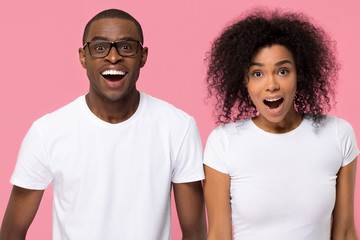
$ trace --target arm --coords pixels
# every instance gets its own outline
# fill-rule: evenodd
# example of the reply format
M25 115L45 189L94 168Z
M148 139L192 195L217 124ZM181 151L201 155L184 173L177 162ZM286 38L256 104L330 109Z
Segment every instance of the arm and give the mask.
M31 190L13 186L9 201L4 217L1 228L0 235L0 240L24 240L28 229L30 225L34 218L39 206L44 190Z
M205 165L204 168L205 173L204 190L208 215L209 227L208 240L231 240L232 238L231 212L230 199L230 175L219 172Z
M201 181L195 181L197 182L181 183L174 183L173 185L175 201L180 224L183 235L183 240L206 240L206 231L207 231L205 214L204 199Z
M354 223L354 194L355 184L356 170L357 158L348 165L341 168L338 173L336 188L336 201L333 213L332 235L331 240L358 240L357 236Z

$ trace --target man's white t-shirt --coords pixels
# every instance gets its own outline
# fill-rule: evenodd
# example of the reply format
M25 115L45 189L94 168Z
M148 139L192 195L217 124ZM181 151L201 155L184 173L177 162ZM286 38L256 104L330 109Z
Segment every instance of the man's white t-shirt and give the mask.
M353 130L349 123L336 117L327 116L323 124L315 131L312 120L305 118L297 128L287 133L281 134L274 134L266 132L256 126L251 119L244 120L218 127L210 135L207 141L204 156L204 164L218 171L230 175L230 191L234 239L259 240L330 240L332 212L335 204L337 174L340 168L348 164L355 159L359 152Z
M62 108L35 121L23 141L14 173L11 179L11 183L22 188L43 190L52 183L54 193L53 216L53 240L103 239L155 240L170 240L170 207L171 183L180 183L198 181L204 179L202 163L202 148L200 136L194 119L182 111L167 103L140 92L140 103L134 115L126 121L116 124L108 123L97 118L89 109L83 96Z

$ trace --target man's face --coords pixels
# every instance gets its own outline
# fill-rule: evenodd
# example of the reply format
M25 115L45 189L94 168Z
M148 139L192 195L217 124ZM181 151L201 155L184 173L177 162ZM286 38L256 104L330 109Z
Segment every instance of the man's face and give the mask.
M101 97L103 100L115 102L132 96L132 94L136 94L136 82L139 76L140 68L144 66L147 58L147 48L142 48L139 44L138 50L136 55L129 57L121 57L118 53L114 46L105 58L96 58L91 56L89 50L89 46L79 49L79 56L82 66L86 69L90 84L89 96L97 98ZM132 21L124 19L114 18L104 18L106 19L95 20L90 26L86 42L97 41L117 41L125 39L131 39L140 41L140 35L136 26Z

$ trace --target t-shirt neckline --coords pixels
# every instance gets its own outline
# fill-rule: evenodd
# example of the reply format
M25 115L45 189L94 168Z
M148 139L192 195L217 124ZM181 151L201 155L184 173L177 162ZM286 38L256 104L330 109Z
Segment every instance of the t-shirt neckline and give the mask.
M129 124L139 117L138 116L142 110L144 103L144 99L145 97L143 93L139 91L140 96L139 103L139 104L135 112L131 117L124 121L119 123L110 123L103 120L99 118L91 111L86 102L86 98L85 97L86 95L81 96L80 103L83 110L83 111L88 119L95 124L100 126L107 127L121 127Z
M284 133L271 133L264 130L259 127L253 122L252 118L249 119L249 120L252 127L253 128L258 132L264 135L270 136L273 137L280 137L289 136L295 134L303 129L305 124L306 119L304 117L302 120L300 124L294 129L288 132Z

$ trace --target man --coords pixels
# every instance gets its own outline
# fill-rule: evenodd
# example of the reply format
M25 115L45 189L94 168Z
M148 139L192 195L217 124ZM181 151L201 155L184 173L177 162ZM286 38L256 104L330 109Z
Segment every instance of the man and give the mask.
M52 182L54 194L53 221L53 239L86 239L157 240L170 239L170 201L171 185L173 186L178 215L184 239L194 239L198 240L206 238L206 227L203 195L201 181L203 179L201 142L195 121L185 113L169 104L138 91L136 85L140 70L146 63L148 49L144 47L141 26L132 16L120 10L110 9L97 14L86 26L83 39L83 48L79 49L80 62L86 70L90 83L89 93L66 106L37 120L31 127L24 140L20 150L17 164L11 180L14 185L4 219L0 235L0 240L23 239L35 215L45 188Z

